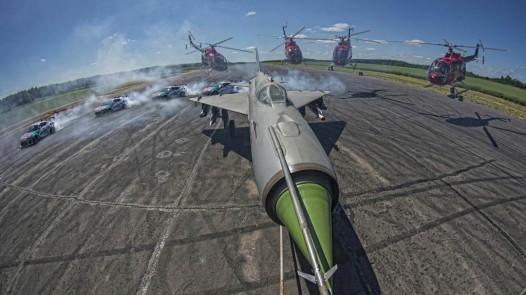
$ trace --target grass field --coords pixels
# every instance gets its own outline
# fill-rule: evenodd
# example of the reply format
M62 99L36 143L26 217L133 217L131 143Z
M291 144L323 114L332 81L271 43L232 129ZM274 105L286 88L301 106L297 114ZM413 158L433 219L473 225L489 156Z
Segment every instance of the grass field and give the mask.
M0 115L0 130L1 130L15 123L29 118L36 117L55 109L64 107L65 106L77 103L83 100L93 92L87 87L86 89L77 90L64 94L46 98L35 101L34 102L17 107L8 112L4 113Z
M466 77L465 82L472 90L484 93L502 98L520 103L526 105L526 90L488 80L471 77ZM357 65L356 70L362 70L387 73L401 75L420 79L427 80L427 71L423 69L419 69L406 67L371 64L366 64L362 63ZM309 64L312 65L327 68L327 62L314 62ZM351 68L339 68L335 67L335 70L346 71L353 71Z
M521 119L526 120L526 90L511 86L479 78L467 77L465 83L471 90L463 94L465 99L494 108ZM419 87L423 87L429 84L427 80L427 71L423 69L410 68L406 67L371 64L366 64L362 63L357 65L356 69L338 67L334 67L335 71L347 72L357 74L361 72L368 76L394 81ZM438 87L437 86L427 88L431 91L447 95L449 94L449 86ZM329 62L319 61L309 62L309 66L317 67L327 69ZM305 65L294 65L294 67L305 67ZM460 92L463 87L456 87Z

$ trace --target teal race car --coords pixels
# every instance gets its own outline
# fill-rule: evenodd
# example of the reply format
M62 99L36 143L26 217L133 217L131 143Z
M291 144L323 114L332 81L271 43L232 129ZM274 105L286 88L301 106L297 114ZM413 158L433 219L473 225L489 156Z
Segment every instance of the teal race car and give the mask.
M19 142L21 148L27 147L38 143L42 138L50 134L56 133L54 122L50 121L41 121L30 126L24 134L20 137Z
M165 87L159 91L154 93L153 97L151 98L156 99L166 99L174 97L182 97L186 96L186 87L183 85L178 85L174 86L171 86Z
M128 105L127 100L123 97L118 97L116 98L115 98L111 101L105 103L95 108L94 112L94 116L97 117L101 116L108 113L124 109L128 107Z

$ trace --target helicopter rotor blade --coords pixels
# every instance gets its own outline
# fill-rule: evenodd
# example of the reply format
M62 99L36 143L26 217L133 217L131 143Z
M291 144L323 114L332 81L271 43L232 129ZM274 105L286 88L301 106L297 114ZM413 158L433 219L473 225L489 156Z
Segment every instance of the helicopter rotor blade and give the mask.
M226 39L219 42L212 44L208 43L204 43L209 45L211 46L215 46L225 42L235 37L230 37Z
M268 52L273 52L274 51L280 47L284 44L286 43L284 42L281 43L277 46Z
M200 50L196 49L190 52L185 53L185 55L188 55L195 52L199 51Z
M367 30L355 33L351 33L350 36L352 36L365 33L368 32L372 31L370 30L371 29Z
M303 27L297 32L291 36L290 37L291 39L295 38L296 34L297 35L306 28L305 26Z
M245 52L249 53L253 53L254 52L249 50L243 49L235 48L223 46L217 45L219 46L215 46L218 47L232 50Z
M359 41L363 41L367 42L380 44L384 45L388 43L388 41L371 40L369 39L353 38L351 38L351 39Z

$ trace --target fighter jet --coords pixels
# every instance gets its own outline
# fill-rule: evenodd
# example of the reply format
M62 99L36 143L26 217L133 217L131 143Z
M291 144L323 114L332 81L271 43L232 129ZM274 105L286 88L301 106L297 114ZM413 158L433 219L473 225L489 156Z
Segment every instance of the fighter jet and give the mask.
M314 274L298 273L304 278L318 285L321 294L332 294L332 276L338 267L333 262L331 210L338 204L339 190L336 174L331 162L314 133L298 109L304 108L308 104L323 97L328 92L316 91L286 91L280 83L261 71L258 53L256 48L256 60L257 74L248 84L238 85L249 87L248 93L238 93L190 98L195 102L248 116L250 127L251 149L254 174L259 194L268 215L275 222L286 227L297 245L312 266Z

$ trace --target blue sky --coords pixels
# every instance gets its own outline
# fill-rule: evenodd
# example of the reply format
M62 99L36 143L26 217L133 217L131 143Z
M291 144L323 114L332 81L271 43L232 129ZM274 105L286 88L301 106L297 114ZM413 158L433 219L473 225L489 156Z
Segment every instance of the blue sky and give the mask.
M198 53L186 55L185 46L189 29L198 41L213 43L234 36L234 38L223 45L238 48L256 46L263 52L279 44L281 40L257 35L281 35L281 25L288 23L287 33L292 34L303 26L308 28L302 33L309 37L332 36L345 33L335 31L339 24L353 26L357 31L369 29L374 30L359 37L379 40L421 40L434 43L442 43L444 38L455 44L474 45L480 38L487 47L507 48L509 52L488 51L484 53L486 61L485 65L475 62L469 64L467 69L478 74L490 76L508 75L526 82L526 39L524 31L526 27L526 1L485 1L437 1L421 0L399 1L386 0L330 1L309 0L299 1L190 0L186 1L172 0L100 1L72 0L0 0L0 97L34 86L41 86L94 75L124 71L151 66L201 61ZM438 46L418 46L395 43L380 45L354 41L353 58L388 58L426 64L445 53L446 48ZM304 56L311 58L329 59L335 44L317 44L299 40ZM222 49L222 53L231 61L243 61L254 60L250 54ZM284 56L280 48L273 53L262 53L262 59L278 59Z

